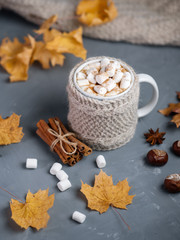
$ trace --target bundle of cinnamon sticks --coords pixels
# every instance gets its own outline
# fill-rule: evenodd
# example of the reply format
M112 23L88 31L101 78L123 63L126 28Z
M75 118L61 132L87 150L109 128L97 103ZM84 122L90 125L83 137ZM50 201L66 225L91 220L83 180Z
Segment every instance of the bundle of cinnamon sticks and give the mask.
M53 149L58 155L64 164L68 164L68 165L72 166L78 162L84 157L82 156L87 156L91 154L92 153L92 149L82 142L75 137L74 134L69 132L62 123L59 118L55 117L56 118L50 118L47 124L44 120L40 120L37 124L38 128L36 132L44 142L45 142L52 148L53 145Z

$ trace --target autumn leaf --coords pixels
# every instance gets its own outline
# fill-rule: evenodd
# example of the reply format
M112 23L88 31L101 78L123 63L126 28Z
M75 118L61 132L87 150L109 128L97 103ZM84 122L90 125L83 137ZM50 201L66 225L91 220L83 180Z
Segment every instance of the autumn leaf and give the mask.
M175 115L174 115L171 121L171 122L175 123L177 128L179 128L180 126L180 113Z
M180 113L180 103L179 106L177 104L176 106L173 110L172 112L175 113Z
M180 110L180 103L170 103L168 107L163 109L159 110L160 113L166 116L170 115L172 112L177 112L178 110L179 108Z
M46 43L46 48L49 50L57 51L59 53L70 53L74 55L83 59L86 59L86 55L87 51L86 50L83 46L82 37L82 27L79 27L79 28L69 33L63 33L59 36L56 36L53 40Z
M63 34L59 31L55 29L50 29L52 30L46 30L43 35L43 39L45 43L49 42L53 40L57 37L62 35Z
M180 101L180 92L175 92L177 93L177 97Z
M99 174L100 175L95 175L95 180L94 187L89 186L89 185L82 182L81 191L86 197L88 201L88 207L93 210L99 211L101 213L106 212L108 209L110 205L116 207L116 208L127 209L126 206L127 205L132 203L132 200L135 195L128 195L128 193L131 188L128 184L127 178L126 180L120 181L115 186L113 183L112 176L109 176L101 170Z
M64 62L65 56L60 53L59 53L54 50L50 50L46 49L46 44L44 42L40 41L38 42L36 42L34 53L32 57L31 62L32 64L35 61L39 61L44 69L46 69L50 68L50 64L49 64L50 62L52 66L58 65L62 66Z
M7 145L12 143L16 143L20 142L23 136L24 135L22 131L22 127L19 127L20 120L20 116L19 116L14 113L11 116L5 119L3 119L0 115L0 145Z
M50 217L48 213L47 214L48 209L52 207L54 203L54 194L48 196L48 189L46 190L42 190L40 189L37 193L33 194L29 191L28 192L26 198L26 202L24 202L24 203L14 199L11 199L10 206L12 214L11 218L21 227L26 229L31 226L32 227L37 229L38 230L47 226L48 221Z
M78 5L76 9L76 13L78 16L79 21L86 25L91 26L93 26L103 24L111 21L117 17L118 13L113 1L111 0L81 0Z
M41 41L37 42L36 41L35 50L32 57L31 62L32 64L34 61L38 61L41 63L42 67L46 69L50 67L50 63L54 66L58 64L62 66L64 62L65 57L62 53L71 53L78 57L80 57L84 59L86 58L86 48L85 50L83 46L82 35L82 29L81 27L69 33L62 33L59 31L55 29L49 29L50 26L57 20L57 16L53 16L45 22L40 28L40 31L35 31L39 34L43 34L43 38L44 42Z
M33 31L39 34L42 34L51 27L51 25L55 23L57 21L58 17L57 15L54 15L50 17L50 18L43 22L43 23L38 30L35 30Z
M167 108L166 108L159 110L160 113L166 116L168 116L172 113L173 114L175 114L172 118L171 122L175 123L177 128L179 128L180 126L180 102L176 103L170 103ZM176 92L177 94L178 99L180 99L180 92Z
M35 45L35 41L33 37L29 35L27 36L29 37L25 37L25 41L24 43L20 43L18 39L16 38L12 41L8 38L3 39L2 43L0 47L0 55L1 59L0 63L5 70L10 74L10 80L11 82L22 81L26 81L28 77L28 71L31 58Z
M54 24L57 21L58 17L57 15L54 15L52 16L43 23L40 27L40 29L36 30L33 31L37 33L38 34L43 34L43 38L44 42L48 42L53 40L55 37L60 36L61 36L62 33L59 30L55 29L49 29L53 23Z
M37 41L31 36L29 35L23 39L25 39L24 43L21 43L16 37L12 42L9 38L5 38L0 46L0 63L4 68L10 75L10 82L22 81L26 81L28 78L28 71L30 64L34 63L35 61L39 61L44 69L50 68L50 64L53 66L58 65L62 66L64 62L65 57L62 53L70 53L74 55L83 59L86 59L86 55L87 51L83 46L82 33L82 29L81 27L69 33L62 33L55 29L49 29L53 23L57 22L57 15L54 15L48 19L41 25L39 30L34 30L37 34L42 34L43 41Z

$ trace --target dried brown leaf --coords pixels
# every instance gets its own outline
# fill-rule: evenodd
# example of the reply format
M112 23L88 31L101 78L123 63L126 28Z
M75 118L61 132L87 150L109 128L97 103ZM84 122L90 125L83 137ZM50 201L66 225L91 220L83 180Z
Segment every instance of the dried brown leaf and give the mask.
M0 47L0 55L1 59L0 63L5 70L10 74L10 80L11 82L22 81L26 81L28 78L28 71L31 58L35 45L35 40L32 36L28 35L28 37L25 37L25 41L24 43L20 43L18 39L16 38L12 41L8 38L3 39L2 43Z
M58 17L57 15L54 15L52 16L45 21L43 23L38 30L34 30L34 32L36 32L38 34L42 34L51 27L52 23L53 24L57 21Z
M35 49L35 50L32 57L31 62L32 63L36 61L39 61L44 69L46 69L50 68L50 62L52 66L58 65L62 66L64 62L65 56L63 54L59 53L54 50L50 50L46 49L46 44L44 42L40 41L38 42L36 42Z
M46 49L50 50L51 51L55 51L59 53L70 53L74 55L83 59L86 59L86 55L87 51L86 50L83 46L82 37L82 29L81 27L69 33L63 33L59 36L57 36L51 41L46 43Z
M177 97L180 101L180 92L175 92L177 93Z
M93 26L103 24L111 21L117 17L118 13L113 1L111 0L81 0L78 5L76 11L76 13L78 16L79 21L86 25L91 26Z
M7 145L12 143L16 143L20 142L23 136L24 135L22 131L22 127L19 127L20 120L20 116L16 115L18 114L13 113L11 116L5 119L3 119L0 115L0 145Z
M93 210L99 211L101 213L106 212L111 204L114 207L123 209L127 209L127 205L132 203L132 199L133 199L135 195L128 195L129 191L131 188L128 184L127 178L126 180L120 181L115 185L113 183L112 176L109 176L101 170L99 174L100 175L95 175L95 180L94 187L92 187L87 184L82 183L81 187L81 191L86 197L88 201L88 207Z
M179 128L180 126L180 113L175 115L174 115L171 121L171 122L175 123L177 128Z
M26 202L22 203L17 200L13 199L11 199L10 206L12 214L11 218L21 227L26 229L31 226L32 227L37 229L38 230L47 226L48 221L50 217L47 211L53 206L54 202L54 194L48 196L48 189L46 190L42 190L40 189L37 193L33 194L29 191L28 192L26 198Z
M175 114L177 114L173 116L171 122L175 123L177 127L177 129L180 125L180 102L176 103L170 103L168 107L164 109L159 110L160 113L166 116L170 115L171 113ZM177 94L178 99L180 99L180 92L176 92Z

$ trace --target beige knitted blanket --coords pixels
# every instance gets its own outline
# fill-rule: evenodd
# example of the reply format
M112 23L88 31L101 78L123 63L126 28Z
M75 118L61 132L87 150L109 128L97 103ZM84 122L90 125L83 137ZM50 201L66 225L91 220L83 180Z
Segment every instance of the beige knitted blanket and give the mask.
M84 26L84 36L106 40L123 41L140 44L156 44L163 45L167 44L180 46L180 0L114 0L116 6L118 10L118 17L113 21L106 24L93 27L88 27ZM72 16L75 16L75 10L79 0L0 0L0 8L6 8L14 11L29 20L35 23L40 24L49 17L54 14L58 14L59 18L58 23L58 28L64 31L69 31L76 28L81 24Z

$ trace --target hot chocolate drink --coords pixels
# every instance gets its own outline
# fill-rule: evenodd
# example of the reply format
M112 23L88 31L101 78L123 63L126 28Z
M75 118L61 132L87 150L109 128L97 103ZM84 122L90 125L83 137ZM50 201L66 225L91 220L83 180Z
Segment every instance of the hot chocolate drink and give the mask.
M79 88L88 94L94 96L109 97L118 95L122 93L128 89L131 85L132 81L132 78L130 72L121 65L120 62L116 61L109 60L108 58L104 57L103 59L92 63L92 62L86 65L76 73L76 81Z

